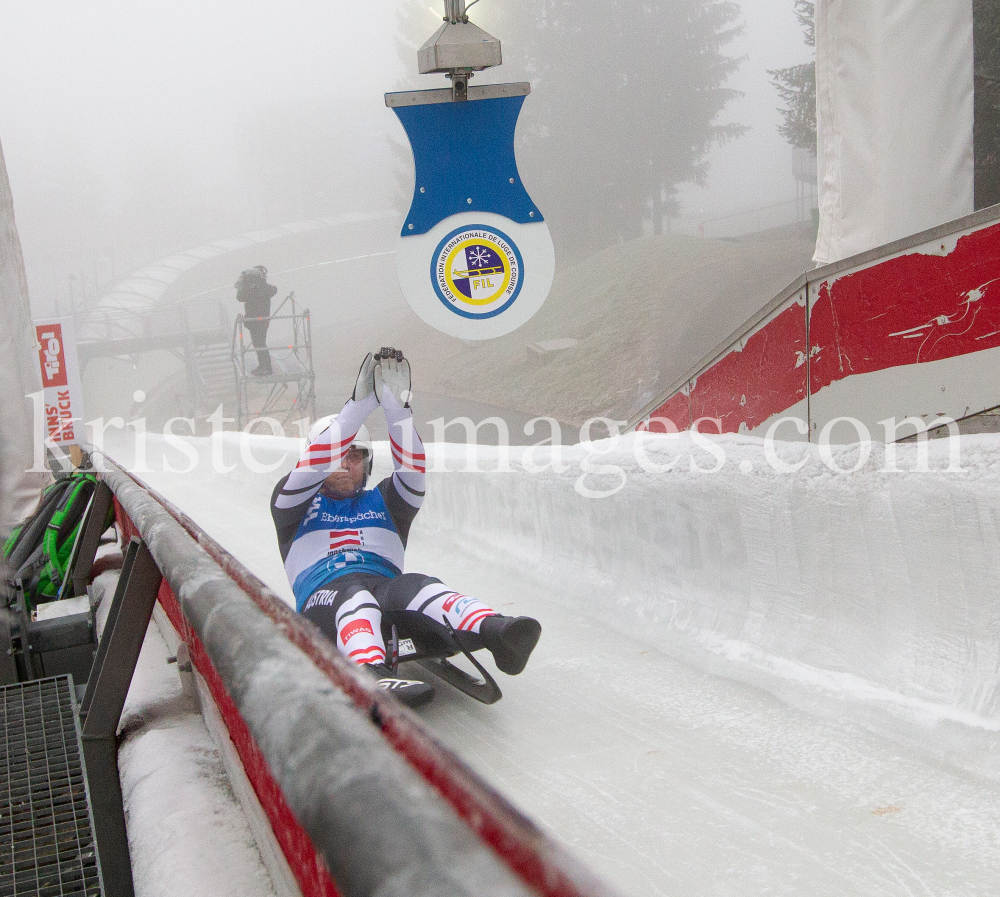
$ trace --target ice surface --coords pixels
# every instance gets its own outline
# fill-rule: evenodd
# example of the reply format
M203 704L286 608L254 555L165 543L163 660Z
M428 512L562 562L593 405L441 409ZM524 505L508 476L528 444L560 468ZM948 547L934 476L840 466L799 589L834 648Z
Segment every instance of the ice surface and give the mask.
M998 628L994 594L1000 520L1000 439L964 437L959 472L944 472L950 461L945 441L931 446L929 473L886 472L886 448L877 446L857 473L834 473L814 445L779 445L778 461L805 464L797 474L775 472L759 439L726 436L712 442L726 460L716 473L697 472L717 463L707 448L685 437L644 437L637 455L635 438L563 450L564 471L525 469L553 462L548 449L510 449L509 471L498 470L498 449L479 448L476 459L485 472L461 474L466 448L430 446L431 472L427 501L412 531L406 568L433 574L507 613L531 613L543 623L543 637L524 675L499 681L506 697L496 706L479 705L443 686L424 716L438 736L592 867L628 893L703 895L797 894L834 895L993 894L1000 861L1000 809L996 804ZM280 594L289 598L266 506L274 482L294 461L293 441L253 440L254 464L279 463L271 473L251 472L241 460L235 436L215 447L232 472L212 473L210 441L194 440L203 462L188 474L163 474L156 445L149 450L147 481L179 505ZM857 447L835 447L829 459L846 469L857 460ZM917 448L898 446L899 470L914 466ZM386 446L377 446L377 466L388 469Z

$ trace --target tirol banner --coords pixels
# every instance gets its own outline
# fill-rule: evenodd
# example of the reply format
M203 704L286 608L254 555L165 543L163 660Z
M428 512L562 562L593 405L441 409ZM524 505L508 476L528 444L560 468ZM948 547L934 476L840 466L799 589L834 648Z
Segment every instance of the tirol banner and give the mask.
M42 322L34 321L43 389L46 441L51 444L64 445L80 444L84 439L83 426L84 416L79 366L77 356L72 318L60 318Z
M481 340L502 336L521 326L537 312L550 292L555 264L553 244L544 218L521 182L514 154L514 134L521 107L531 87L526 83L470 87L467 100L455 101L451 88L386 94L386 103L398 116L409 138L415 165L414 195L397 244L397 271L401 290L409 305L421 319L443 333L464 339Z

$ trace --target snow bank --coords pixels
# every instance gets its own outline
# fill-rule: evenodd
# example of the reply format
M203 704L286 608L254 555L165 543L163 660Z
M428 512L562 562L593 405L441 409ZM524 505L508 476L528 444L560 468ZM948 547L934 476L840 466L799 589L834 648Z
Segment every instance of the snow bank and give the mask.
M870 457L856 472L844 473L861 461L858 447L835 447L824 456L814 444L781 444L769 454L761 439L722 436L711 443L724 461L719 470L704 438L643 435L562 450L560 472L549 449L535 449L527 465L511 450L510 472L499 472L497 449L478 449L479 467L493 472L432 474L418 530L461 551L506 565L516 576L547 583L553 596L635 638L660 641L703 661L706 653L726 660L729 674L751 673L756 681L797 681L847 697L885 702L929 720L947 719L993 730L1000 728L997 681L1000 664L1000 618L996 611L996 573L1000 556L1000 438L963 437L958 466L945 439L929 444L927 471L911 472L919 461L917 445L888 447L872 445ZM464 463L464 450L448 447L446 464L453 469ZM796 473L780 472L770 463L802 466ZM620 488L613 495L592 499L581 495Z
M746 676L776 692L793 681L834 694L904 709L925 721L947 719L993 730L1000 728L997 682L1000 665L1000 616L996 611L996 572L1000 567L1000 436L962 436L960 446L938 439L925 446L930 461L920 466L919 445L874 446L858 471L859 446L820 447L801 443L765 443L751 436L634 435L562 449L444 445L428 445L428 497L411 535L413 547L434 543L435 557L453 550L507 570L513 595L520 577L542 583L554 598L631 636L654 642L725 675ZM273 483L295 463L299 441L243 436L251 451L240 452L240 436L228 433L214 449L209 439L192 440L201 462L188 473L162 473L165 452L176 469L181 455L160 441L151 440L144 479L175 501L286 599L290 599L266 508ZM376 480L391 468L386 444L376 444ZM213 454L233 470L213 472Z
M166 897L177 894L211 894L215 897L272 897L275 892L242 809L234 796L223 762L194 701L184 696L175 666L167 663L167 647L156 625L149 626L120 724L119 767L137 897Z

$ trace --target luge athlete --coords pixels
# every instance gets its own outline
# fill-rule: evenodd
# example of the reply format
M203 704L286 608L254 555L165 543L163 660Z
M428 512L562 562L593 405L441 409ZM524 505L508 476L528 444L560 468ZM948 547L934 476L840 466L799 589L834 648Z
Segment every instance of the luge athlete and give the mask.
M386 664L386 641L383 629L395 623L400 630L426 634L452 644L457 636L467 650L489 649L500 671L514 676L522 671L541 633L540 624L532 618L503 616L477 599L452 590L436 578L416 573L403 573L405 548L410 528L425 496L425 448L413 423L410 407L410 367L402 352L384 348L376 355L368 353L361 366L355 389L340 414L318 421L296 468L278 483L272 496L271 509L283 561L295 595L297 611L316 624L347 658L370 669L382 686L413 707L432 698L434 690L423 682L395 678ZM395 471L372 489L364 489L373 464L371 442L363 422L380 406L387 422Z

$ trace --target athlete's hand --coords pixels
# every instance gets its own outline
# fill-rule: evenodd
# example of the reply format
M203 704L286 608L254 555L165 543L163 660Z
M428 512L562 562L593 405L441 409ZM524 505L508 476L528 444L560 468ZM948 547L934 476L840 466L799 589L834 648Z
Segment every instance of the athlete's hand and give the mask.
M390 393L402 407L408 408L411 397L411 379L409 362L404 357L402 351L383 347L374 357L374 387L376 396L381 404L386 390Z
M374 391L374 376L375 362L372 353L368 353L361 365L355 388L352 394L352 399L357 402L361 402L371 396Z

